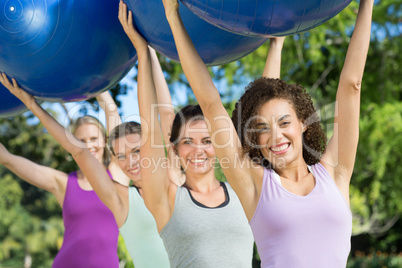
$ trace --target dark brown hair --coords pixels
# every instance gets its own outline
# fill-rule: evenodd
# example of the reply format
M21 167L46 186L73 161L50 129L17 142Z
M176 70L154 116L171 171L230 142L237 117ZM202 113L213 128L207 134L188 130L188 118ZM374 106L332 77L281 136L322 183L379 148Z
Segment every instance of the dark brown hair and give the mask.
M176 115L173 122L172 127L170 139L170 142L175 145L180 141L180 135L182 127L189 121L191 120L195 121L200 120L204 120L204 116L201 109L199 105L188 105L184 107L176 114Z
M327 140L312 102L311 97L302 86L295 84L289 84L279 79L259 78L250 83L246 88L245 92L236 105L232 115L232 120L242 144L243 152L255 161L267 168L272 168L270 163L263 156L258 147L258 133L253 131L247 131L246 127L256 129L255 123L249 120L258 115L259 111L263 104L273 99L283 99L290 102L299 120L306 126L306 130L303 134L303 157L308 165L316 164L319 160L325 149Z
M126 122L119 125L114 128L111 132L109 136L109 146L111 151L114 156L115 154L113 147L114 149L115 140L126 136L132 134L137 134L141 135L141 126L139 123L131 121L132 122Z

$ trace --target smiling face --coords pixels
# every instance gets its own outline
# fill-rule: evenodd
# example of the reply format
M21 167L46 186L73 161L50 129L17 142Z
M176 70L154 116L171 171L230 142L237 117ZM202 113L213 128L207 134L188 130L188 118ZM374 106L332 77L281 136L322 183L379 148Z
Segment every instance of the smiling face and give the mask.
M207 126L204 120L199 120L195 121L190 121L183 125L179 141L174 147L177 155L180 157L181 165L185 171L186 175L193 175L197 176L207 174L214 171L215 156L215 151L211 143L211 141Z
M119 166L128 177L134 182L140 181L140 155L141 135L137 133L129 134L123 137L121 137L115 140L114 151L116 159L117 158Z
M296 161L303 161L303 147L302 136L304 129L303 123L298 118L291 104L287 101L283 99L272 99L261 106L258 116L256 128L259 134L258 137L258 145L263 156L272 164L274 168L282 168Z
M92 124L82 124L75 130L74 135L77 139L85 143L92 155L94 155L97 160L98 158L98 161L102 162L102 158L104 154L105 146L105 141L104 136L102 132L96 125Z

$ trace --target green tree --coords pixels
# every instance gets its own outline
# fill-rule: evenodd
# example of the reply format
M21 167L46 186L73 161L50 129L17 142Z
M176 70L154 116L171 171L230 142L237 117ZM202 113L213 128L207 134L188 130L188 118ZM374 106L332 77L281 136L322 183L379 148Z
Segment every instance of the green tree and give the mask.
M49 267L62 239L63 233L63 225L61 217L61 209L53 195L29 184L20 179L4 167L0 165L0 209L1 213L0 222L0 262L11 263L32 263L32 267ZM39 124L35 123L31 115L27 112L27 116L22 115L13 117L12 120L6 119L0 119L0 142L4 144L10 152L27 158L37 163L66 171L74 170L75 165L71 158Z

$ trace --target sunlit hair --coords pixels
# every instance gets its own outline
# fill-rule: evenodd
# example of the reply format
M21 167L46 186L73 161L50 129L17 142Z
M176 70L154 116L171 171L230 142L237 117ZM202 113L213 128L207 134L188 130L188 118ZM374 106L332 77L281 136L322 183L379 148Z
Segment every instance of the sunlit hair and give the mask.
M180 136L182 127L187 123L187 122L192 121L204 120L204 116L201 109L199 105L188 105L184 107L176 114L176 115L173 122L172 127L170 139L170 142L175 145L179 143L181 137Z
M258 145L258 132L248 130L252 129L256 129L256 120L261 108L265 103L273 99L282 99L288 101L292 106L299 120L306 126L306 130L303 134L303 158L309 166L318 163L326 147L327 140L325 133L320 124L318 116L315 110L310 96L302 86L295 84L289 84L279 79L259 78L250 83L246 88L245 92L236 105L232 115L232 120L242 144L243 152L249 155L250 158L267 168L272 168L270 163L263 156Z
M87 115L77 119L72 123L71 127L71 131L74 136L76 134L75 133L79 127L83 125L90 124L97 126L100 129L103 136L105 142L105 146L104 151L102 156L102 160L103 164L107 167L109 164L111 159L110 156L110 152L107 145L106 144L107 138L106 134L106 130L102 123L96 118L92 116Z
M126 122L119 125L112 130L109 136L109 147L111 151L112 154L115 155L114 149L115 141L120 138L124 137L131 134L137 134L141 135L141 126L140 124L136 122L130 121L131 122Z

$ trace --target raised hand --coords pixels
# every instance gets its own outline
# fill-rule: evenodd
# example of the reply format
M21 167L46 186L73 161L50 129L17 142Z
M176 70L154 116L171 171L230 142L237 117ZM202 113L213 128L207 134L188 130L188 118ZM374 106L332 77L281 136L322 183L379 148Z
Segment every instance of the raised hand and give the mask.
M13 77L11 83L10 81L5 73L1 73L0 77L0 81L4 87L5 87L14 95L19 99L29 108L31 103L36 102L33 96L22 89L19 86L17 82Z
M148 45L145 39L138 33L134 27L133 22L133 15L131 11L128 11L128 16L127 13L127 5L121 0L120 0L119 7L119 12L118 17L121 24L122 25L125 32L133 44L138 54L140 51L144 51L148 49Z
M170 16L175 15L177 12L178 14L179 6L178 0L162 0L164 5L166 18L169 20Z
M270 38L269 50L266 61L262 76L264 77L271 78L280 78L281 60L281 54L283 45L285 38L286 37L272 37L274 38Z

